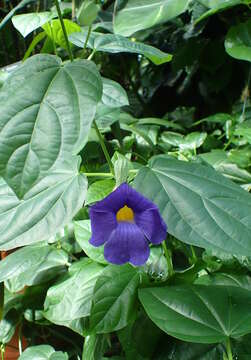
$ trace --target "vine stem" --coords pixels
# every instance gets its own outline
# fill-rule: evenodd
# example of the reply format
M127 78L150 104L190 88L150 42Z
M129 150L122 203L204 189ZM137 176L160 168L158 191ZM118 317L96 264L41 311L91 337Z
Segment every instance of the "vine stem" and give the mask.
M113 177L114 177L114 171L112 162L109 154L105 144L104 139L99 130L97 124L95 120L94 119L93 123L95 130L99 139L100 143L101 146L106 159L110 169L110 171Z
M63 33L66 43L67 50L71 63L74 60L72 51L70 45L66 30L62 15L58 0L55 0L55 3L58 15L61 25Z
M172 277L174 274L173 266L170 252L169 251L167 248L165 240L162 243L162 247L166 258L168 270L168 273L169 277Z
M88 31L86 39L84 45L83 52L85 52L88 42L92 29L92 25L91 24L88 28Z
M231 342L229 337L226 342L226 348L227 352L228 360L233 360L232 350L231 347Z

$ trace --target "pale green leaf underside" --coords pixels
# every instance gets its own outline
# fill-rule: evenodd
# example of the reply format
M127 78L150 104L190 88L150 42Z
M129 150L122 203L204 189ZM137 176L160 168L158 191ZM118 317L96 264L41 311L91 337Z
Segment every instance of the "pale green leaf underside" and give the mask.
M169 159L164 156L154 157L150 164L150 168L146 167L140 170L134 182L134 187L157 204L168 227L168 232L183 242L208 249L218 249L232 254L247 255L251 252L251 196L237 185L233 183L211 168L207 166Z
M20 355L19 360L35 360L33 359L40 360L68 360L68 356L67 353L64 353L60 351L56 351L49 345L39 345L37 346L33 346L28 348Z
M0 195L1 199L0 206L0 250L6 250L29 244L35 243L47 239L54 234L71 221L73 217L82 206L85 198L87 187L87 182L86 177L82 174L78 174L77 167L72 158L71 162L76 167L71 169L69 165L64 170L56 171L45 177L26 194L23 200L20 201L3 179L0 182Z
M191 0L130 0L122 2L122 6L120 6L118 1L115 8L114 25L113 23L114 33L125 36L129 36L138 31L146 29L161 23L166 22L176 17L186 11Z
M57 16L55 15L57 14L47 11L46 12L34 13L32 13L17 15L12 18L12 22L15 28L25 37L33 31L37 29Z
M65 160L78 152L85 144L92 121L95 115L97 103L101 100L102 92L102 80L94 63L84 60L77 60L72 63L63 64L58 57L49 55L36 55L29 59L8 77L0 92L0 173L20 198L37 182L46 175L56 169L60 169Z
M138 42L132 41L124 37L119 35L109 34L105 34L94 32L92 32L87 44L87 46L95 51L99 51L111 53L119 53L123 52L134 53L138 54L143 55L153 62L156 65L158 65L171 61L172 55L164 52L152 46L148 45ZM81 31L83 32L74 33L69 36L69 40L74 44L79 47L84 48L85 42L87 35L87 31Z
M194 286L171 286L159 288L155 288L139 289L139 295L140 299L148 315L154 323L167 333L182 340L200 343L210 343L223 342L229 337L240 337L250 332L251 328L251 316L250 312L251 298L251 291L234 286L192 285Z

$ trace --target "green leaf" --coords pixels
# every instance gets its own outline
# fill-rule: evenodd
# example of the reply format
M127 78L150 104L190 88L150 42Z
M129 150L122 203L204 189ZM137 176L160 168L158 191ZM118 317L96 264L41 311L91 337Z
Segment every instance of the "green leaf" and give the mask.
M207 136L208 135L204 132L193 132L185 136L181 134L173 132L163 132L161 138L164 142L176 147L179 147L181 151L182 150L193 150L200 147L204 142Z
M249 120L237 125L234 132L234 135L241 136L250 144L251 144L251 121Z
M57 44L62 47L62 48L67 49L67 47L65 39L61 25L60 20L56 19L58 20L54 20L49 23L45 24L42 26L44 30L50 39L51 39ZM74 22L67 19L63 19L67 35L69 36L71 34L76 32L80 32L81 30L80 26L75 23Z
M113 179L104 179L106 180L101 180L97 181L90 185L88 189L86 198L85 202L85 206L96 202L101 200L111 193L115 187L115 183Z
M106 333L120 329L126 326L135 316L136 310L137 290L140 279L140 274L138 270L129 265L118 266L112 265L108 265L98 279L94 289L90 320L90 330L96 333Z
M104 105L101 101L97 106L97 110L95 115L95 119L97 124L99 128L103 128L104 129L110 126L117 121L118 121L120 114L120 110L119 108L115 108L108 106Z
M119 83L116 82L110 79L109 79L102 77L103 87L102 103L107 106L111 107L112 108L117 108L129 105L128 98L126 92Z
M251 297L251 292L245 289L233 286L206 286L200 285L186 286L170 286L159 288L147 288L139 290L139 297L148 315L155 324L168 334L184 341L188 341L200 343L210 343L223 342L229 337L240 337L250 332L251 328L251 317L250 313Z
M109 34L105 34L94 32L92 32L89 40L87 46L95 51L95 52L100 51L111 53L118 53L125 52L138 54L143 55L151 61L156 65L160 65L167 62L171 61L172 55L164 52L152 46L143 44L143 43L132 41L124 37L119 35ZM68 39L74 44L79 47L84 48L85 42L87 35L87 31L81 31L83 32L71 34Z
M201 15L197 20L196 18L195 24L196 24L201 21L208 17L213 15L221 11L226 10L230 8L241 4L248 5L248 0L200 0L199 2L207 8L209 9Z
M84 220L80 221L77 221L74 223L75 233L76 240L89 258L99 263L103 264L107 264L107 262L104 258L104 246L95 247L89 243L89 239L91 238L91 227L90 220Z
M95 0L84 0L77 13L77 17L78 23L82 26L90 26L96 20L98 13L100 9L100 6L93 1Z
M57 16L57 15L51 12L47 11L45 12L35 13L31 13L19 15L17 15L12 18L12 22L15 28L25 37L32 32L51 20Z
M42 360L68 360L68 356L67 353L64 353L60 351L55 351L52 346L48 345L39 345L35 346L32 346L28 348L20 355L18 360L35 360L33 359Z
M55 285L49 288L44 305L44 316L50 321L58 325L62 325L68 327L82 335L85 327L85 319L90 313L93 290L97 279L105 268L101 265L91 261L90 259L85 258L73 264L69 269L69 274L65 276Z
M40 245L29 246L22 248L7 256L4 260L0 261L0 282L11 279L9 290L12 292L20 291L26 285L30 286L46 282L55 277L64 270L68 260L68 256L64 251L55 249L51 246L38 244Z
M0 242L0 250L7 250L21 246L38 242L47 239L59 231L72 220L74 216L82 206L85 198L87 187L87 182L86 177L82 174L78 174L76 161L71 160L73 170L68 166L64 169L54 172L47 176L42 180L27 193L21 202L4 181L0 179L0 192L1 196L0 213L0 231L1 235Z
M247 275L240 275L224 273L217 273L215 274L210 274L210 276L206 275L199 277L195 282L195 284L204 285L231 286L236 286L236 287L245 289L251 291L251 277Z
M72 63L63 64L58 57L49 55L36 55L29 59L8 77L0 91L0 110L2 114L0 121L0 172L6 181L19 197L23 197L33 185L50 172L60 169L66 159L80 150L87 140L89 130L96 111L96 107L101 98L102 92L102 82L96 67L92 62L84 60L77 60Z
M225 48L227 53L231 56L236 59L241 60L251 61L251 20L249 20L244 23L241 23L235 26L232 26L228 32L226 36L225 43Z
M218 173L211 167L195 163L189 163L168 158L164 156L156 156L150 163L150 167L141 168L134 181L134 187L144 195L154 201L159 208L168 227L168 232L183 242L204 248L222 250L228 253L239 255L245 255L251 251L251 245L248 240L251 235L251 221L250 217L251 203L251 196L239 187Z
M190 0L130 0L126 1L116 1L115 9L114 24L114 32L121 35L125 36L129 36L138 31L141 30L147 29L158 24L166 22L178 16L187 10Z

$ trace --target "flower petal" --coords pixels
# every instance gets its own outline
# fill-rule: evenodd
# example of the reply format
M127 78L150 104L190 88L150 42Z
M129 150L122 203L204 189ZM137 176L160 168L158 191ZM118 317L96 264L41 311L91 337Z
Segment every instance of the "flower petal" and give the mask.
M126 204L127 195L128 189L128 185L124 183L124 184L121 185L110 194L102 200L98 202L94 205L91 208L98 211L111 211L115 213Z
M111 234L116 227L117 226L116 217L113 212L103 211L95 211L92 206L89 211L91 222L91 226L92 236L90 240L89 239L89 243L95 246L99 246L104 244L109 238Z
M157 206L151 201L135 190L126 184L127 186L127 203L128 207L132 208L134 212L140 212L144 211L148 209L156 208L157 210Z
M117 227L112 233L109 240L105 245L104 250L104 255L106 260L114 264L120 265L129 262L136 266L143 265L147 261L150 252L149 248L148 243L140 229L135 224L127 222L120 222Z
M140 213L136 213L135 216L135 222L139 227L145 235L150 242L154 244L158 244L162 242L166 237L167 231L167 227L160 214L158 209L156 208L154 209L149 209Z

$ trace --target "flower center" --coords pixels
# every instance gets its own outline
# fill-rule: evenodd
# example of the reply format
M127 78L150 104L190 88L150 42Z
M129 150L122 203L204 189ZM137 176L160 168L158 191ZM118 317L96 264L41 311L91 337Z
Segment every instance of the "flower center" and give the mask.
M134 214L133 210L125 205L125 206L117 211L116 218L118 222L124 222L122 221L129 222L133 222L134 220Z

